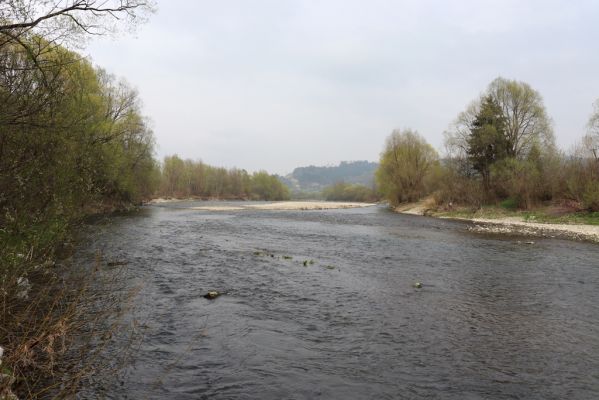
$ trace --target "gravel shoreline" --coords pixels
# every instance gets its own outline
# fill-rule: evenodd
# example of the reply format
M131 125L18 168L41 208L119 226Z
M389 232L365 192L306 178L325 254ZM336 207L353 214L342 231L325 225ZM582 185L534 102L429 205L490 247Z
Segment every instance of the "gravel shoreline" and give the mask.
M465 219L475 224L468 229L474 232L508 234L518 234L530 236L567 239L599 243L599 226L591 225L550 224L527 222L511 218L489 219L484 219L474 218L476 219Z
M507 217L494 219L486 218L463 218L436 216L433 213L432 217L446 219L450 219L472 223L473 225L468 228L469 231L481 233L521 235L535 237L556 238L592 242L599 243L599 226L593 225L559 224L541 223L524 221L516 217ZM413 215L425 215L427 211L422 202L411 205L404 205L395 209L395 212Z
M229 211L252 210L285 210L289 211L298 210L316 210L339 209L358 208L375 206L375 203L341 202L317 201L285 201L271 202L259 204L247 204L237 203L233 205L227 205L224 200L223 203L218 205L202 205L189 207L189 209L204 211ZM193 199L186 200L164 199L156 199L147 203L157 205L167 203L171 203L181 201L193 201Z

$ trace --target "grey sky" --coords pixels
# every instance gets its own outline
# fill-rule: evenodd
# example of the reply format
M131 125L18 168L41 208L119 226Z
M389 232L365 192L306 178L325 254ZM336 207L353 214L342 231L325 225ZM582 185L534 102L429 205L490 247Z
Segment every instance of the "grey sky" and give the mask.
M124 78L141 91L145 113L152 118L160 157L174 153L186 158L200 159L213 165L288 173L296 166L332 164L344 160L377 160L387 135L395 128L414 128L439 150L443 150L443 132L457 115L497 76L526 81L543 95L548 112L552 116L558 144L565 150L582 137L593 101L599 97L598 1L456 1L246 0L197 1L158 0L158 11L134 36L95 40L86 48L95 63Z

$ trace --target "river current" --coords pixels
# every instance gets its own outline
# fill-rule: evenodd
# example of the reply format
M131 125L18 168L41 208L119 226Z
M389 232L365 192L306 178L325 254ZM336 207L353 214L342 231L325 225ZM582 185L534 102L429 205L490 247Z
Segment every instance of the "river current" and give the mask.
M140 287L129 318L141 322L145 332L117 383L94 394L92 386L84 396L137 399L599 399L599 245L551 239L534 239L534 244L523 243L531 239L470 233L466 223L395 214L382 207L315 211L273 211L245 210L216 212L191 210L192 202L147 207L134 214L115 217L93 226L74 259L83 268L89 268L96 254L128 262L121 272L124 287ZM202 297L211 289L225 293L212 301ZM116 339L106 351L118 353L125 344Z

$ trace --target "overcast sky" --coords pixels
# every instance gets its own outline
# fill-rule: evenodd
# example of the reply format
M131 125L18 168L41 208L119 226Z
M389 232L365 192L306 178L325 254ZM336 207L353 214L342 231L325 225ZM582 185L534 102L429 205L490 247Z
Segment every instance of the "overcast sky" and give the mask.
M394 128L416 128L436 149L443 151L443 132L454 119L497 76L525 81L542 94L560 147L566 149L583 136L593 100L599 97L599 1L484 1L451 1L251 0L158 0L158 12L133 35L92 41L86 49L94 63L125 79L140 91L145 113L153 120L158 156L176 153L185 158L200 159L214 165L288 174L295 166L335 164L342 160L377 160L385 139Z

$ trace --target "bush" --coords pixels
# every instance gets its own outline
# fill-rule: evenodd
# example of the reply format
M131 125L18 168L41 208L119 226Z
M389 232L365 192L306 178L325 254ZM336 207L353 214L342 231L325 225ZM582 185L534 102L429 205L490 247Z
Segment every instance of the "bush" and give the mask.
M343 201L366 202L375 202L379 200L379 197L375 190L362 185L354 184L338 183L329 187L328 187L323 190L323 197L328 201Z
M288 200L290 197L289 190L275 175L271 175L264 171L260 171L253 174L251 178L251 193L252 199L257 200L277 201L282 200Z
M496 193L501 200L506 198L511 199L517 203L517 207L525 209L529 209L540 199L542 190L541 181L541 175L533 162L529 161L522 161L511 158L500 161L493 165L492 170L492 176Z
M500 202L500 207L501 207L507 210L516 210L518 207L518 200L514 198L509 198Z
M594 212L599 211L599 182L591 182L587 184L586 189L583 196L583 206L589 210Z
M430 188L436 188L434 195L436 201L439 205L452 203L458 205L464 205L471 206L478 208L483 204L484 198L484 192L482 184L479 180L473 179L464 172L464 165L462 160L454 159L452 160L446 160L443 166L438 168L435 173L431 175Z

